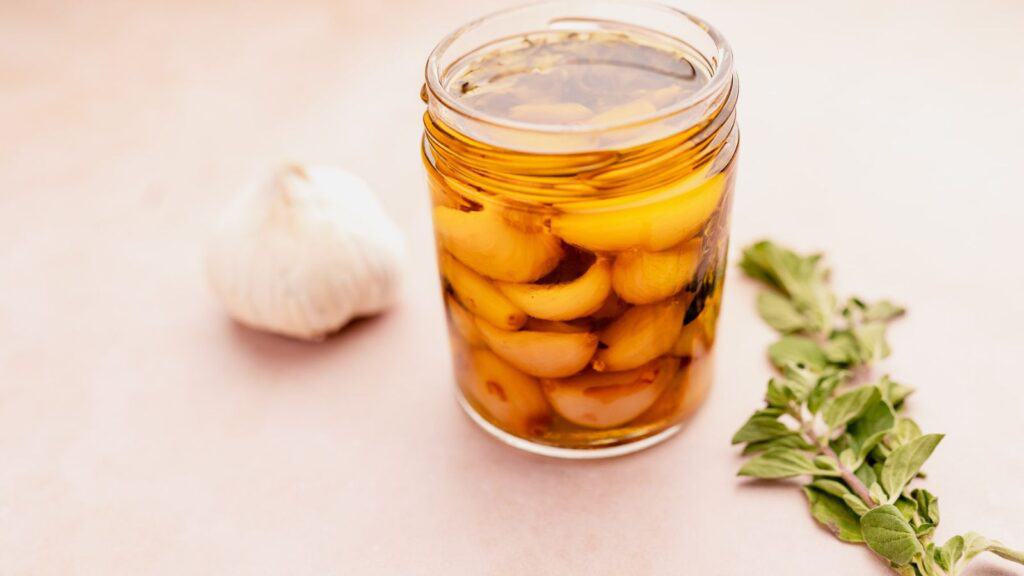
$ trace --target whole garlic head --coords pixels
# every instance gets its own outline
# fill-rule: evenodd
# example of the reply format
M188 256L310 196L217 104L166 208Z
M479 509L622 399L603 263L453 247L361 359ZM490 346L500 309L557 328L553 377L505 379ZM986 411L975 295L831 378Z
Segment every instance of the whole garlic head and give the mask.
M247 326L297 338L319 340L342 327L353 318L381 312L396 300L405 250L401 232L385 212L367 182L338 168L291 165L280 169L268 182L244 192L230 206L210 242L207 253L207 271L211 285L232 318Z

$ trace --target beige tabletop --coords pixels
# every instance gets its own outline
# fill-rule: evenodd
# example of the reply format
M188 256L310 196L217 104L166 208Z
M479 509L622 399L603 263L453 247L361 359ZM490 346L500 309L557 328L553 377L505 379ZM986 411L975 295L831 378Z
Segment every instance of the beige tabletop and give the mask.
M884 573L884 566L861 547L840 544L810 519L801 493L793 487L750 484L733 477L740 461L728 438L757 403L769 372L762 354L772 335L754 315L755 287L733 271L726 291L716 386L706 406L680 436L652 450L616 460L580 463L542 459L507 448L475 428L454 403L419 152L421 67L434 42L455 25L505 3L497 0L272 2L9 1L0 2L0 575L352 574L357 575L856 575ZM840 288L907 302L912 312L892 332L895 355L885 368L920 390L910 408L925 429L949 434L928 466L930 488L942 498L942 537L973 529L1024 548L1024 298L1024 210L1024 3L1015 0L870 2L694 0L687 6L719 25L734 43L741 79L742 148L732 250L767 234L800 248L827 250ZM204 237L231 195L287 158L344 165L369 179L408 236L411 254L401 304L385 316L360 323L320 346L248 332L228 321L206 287L201 258ZM971 576L1024 574L1004 562L976 563Z

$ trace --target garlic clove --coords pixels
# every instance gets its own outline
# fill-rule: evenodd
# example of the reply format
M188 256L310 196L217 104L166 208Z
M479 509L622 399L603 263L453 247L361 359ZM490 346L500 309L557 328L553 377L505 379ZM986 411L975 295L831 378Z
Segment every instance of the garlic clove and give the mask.
M358 177L334 167L290 165L279 170L268 182L245 191L229 206L209 242L206 256L207 274L213 290L232 318L249 327L306 340L321 340L356 317L379 313L396 301L404 257L404 239L396 224L388 217L369 185Z
M681 299L672 300L630 308L601 332L600 340L605 346L596 353L593 362L594 370L612 372L628 370L638 367L672 350L681 331L686 310L686 305Z
M634 420L652 406L675 375L681 361L670 357L662 357L634 369L618 372L585 372L569 378L541 380L542 390L554 410L567 420L581 426L598 429L619 426Z
M625 301L634 304L650 304L673 296L682 290L695 274L700 258L700 241L699 237L667 250L658 252L632 251L625 252L616 257L611 278L613 289Z
M598 258L584 274L573 281L557 284L523 284L498 282L497 286L508 299L532 317L548 320L570 320L589 315L602 307L611 289L611 266L607 260Z
M598 346L598 338L596 334L585 332L547 332L526 330L510 331L494 327L486 321L478 318L476 324L484 340L490 349L505 361L521 371L530 375L549 378L558 378L572 375L580 371L588 365Z

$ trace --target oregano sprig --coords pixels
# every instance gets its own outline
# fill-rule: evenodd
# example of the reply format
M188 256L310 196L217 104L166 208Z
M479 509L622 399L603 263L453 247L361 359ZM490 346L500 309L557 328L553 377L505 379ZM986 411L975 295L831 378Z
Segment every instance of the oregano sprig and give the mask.
M937 498L925 488L910 486L921 475L921 468L944 437L940 434L925 434L905 412L905 401L913 390L885 376L873 379L870 367L891 354L885 333L889 323L903 315L905 309L885 300L870 302L856 297L840 302L829 285L829 275L820 255L805 256L764 240L745 249L740 266L747 275L769 288L758 296L757 305L761 317L781 335L768 349L768 356L778 373L768 381L764 407L756 411L734 435L732 444L744 444L743 455L752 457L739 469L739 475L767 479L803 477L810 480L803 486L813 517L830 529L841 541L863 543L890 563L896 573L905 576L957 576L976 555L986 551L1024 565L1024 553L974 533L951 537L941 546L932 540L940 518Z

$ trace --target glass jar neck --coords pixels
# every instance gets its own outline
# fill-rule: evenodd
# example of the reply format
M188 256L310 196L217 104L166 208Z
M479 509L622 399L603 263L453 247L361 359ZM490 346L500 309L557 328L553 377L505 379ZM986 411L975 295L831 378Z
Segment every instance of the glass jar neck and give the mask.
M477 183L488 195L495 194L528 202L537 201L607 198L640 192L695 172L714 173L730 160L735 143L736 113L738 82L732 79L700 106L700 113L689 109L690 117L679 116L661 120L665 125L662 132L654 132L647 126L648 138L609 149L602 149L591 144L578 151L547 152L535 142L550 140L553 147L566 147L566 140L586 138L614 143L625 136L615 130L593 134L537 134L525 131L505 131L503 141L485 142L463 122L449 120L455 112L428 96L430 106L423 116L425 128L423 146L424 159L441 174L450 174ZM669 134L651 141L649 134ZM641 130L644 126L631 126L622 130ZM471 197L476 191L465 190Z

